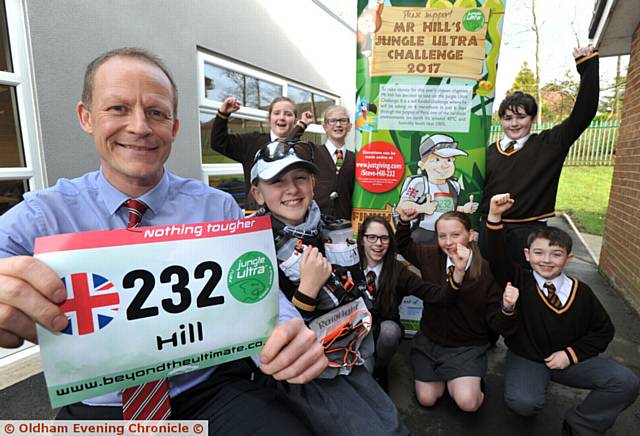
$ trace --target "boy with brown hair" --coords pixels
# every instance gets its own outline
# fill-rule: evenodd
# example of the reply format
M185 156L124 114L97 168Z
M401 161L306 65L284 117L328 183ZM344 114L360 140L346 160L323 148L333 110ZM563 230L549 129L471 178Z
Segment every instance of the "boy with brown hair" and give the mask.
M506 250L502 219L503 214L512 207L514 201L509 194L498 194L491 198L487 224L489 263L499 285L516 288L520 294L514 307L503 307L503 311L517 318L518 327L515 333L505 338L508 351L505 372L505 402L515 413L525 416L532 416L543 409L547 384L551 380L567 386L592 390L582 402L565 413L562 434L593 435L602 434L613 425L618 415L637 398L640 381L632 371L612 360L597 355L604 352L614 336L614 327L608 314L588 285L566 275L564 269L573 258L571 237L563 230L553 227L541 227L530 234L524 254L533 271L519 267L509 256Z
M577 70L580 75L580 86L572 111L566 119L552 128L533 133L531 129L538 111L538 105L532 95L520 92L509 95L501 102L498 112L504 136L487 148L486 172L483 198L478 209L483 220L487 217L491 196L509 191L519 202L503 216L505 237L510 256L525 268L529 267L522 254L530 231L546 226L546 220L555 215L556 196L563 163L572 145L590 124L597 111L599 98L599 54L592 46L573 49ZM488 256L485 227L481 224L479 235L480 248L484 257Z

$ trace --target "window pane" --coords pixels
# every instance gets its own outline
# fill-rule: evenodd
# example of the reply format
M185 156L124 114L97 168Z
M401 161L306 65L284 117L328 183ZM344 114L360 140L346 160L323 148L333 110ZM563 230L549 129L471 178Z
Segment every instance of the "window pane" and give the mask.
M0 85L0 167L25 167L25 163L21 136L19 126L19 119L17 111L16 93L14 87Z
M205 164L228 163L237 163L233 160L228 158L217 152L212 150L211 145L211 129L215 115L207 113L200 112L201 145L202 155L202 162ZM247 133L252 132L269 133L269 123L241 119L233 117L228 121L228 128L230 133Z
M240 73L222 68L205 62L204 72L205 78L205 95L207 99L211 99L217 101L221 101L230 96L237 97L240 101L244 101L244 76Z
M28 183L26 180L0 180L0 215L7 211L10 208L22 200L22 195L29 190Z
M268 110L268 106L270 105L271 101L277 97L282 96L283 92L283 87L279 85L263 80L259 80L259 101L260 103L259 108L263 110Z
M0 0L0 70L4 71L13 72L11 60L11 54L9 44L8 33L8 29L5 10L5 4L4 0Z
M335 100L331 98L316 94L313 94L313 101L314 109L313 113L315 113L316 123L321 124L324 122L323 114L326 109L330 106L336 104Z
M247 107L255 108L259 108L260 92L258 83L258 79L249 76L245 76L246 84L246 88L245 99L242 104Z
M291 85L288 85L288 97L292 98L296 102L297 106L298 115L300 116L303 112L308 111L313 112L312 100L312 96L311 92L305 90ZM314 113L315 117L318 115Z
M232 195L241 208L246 209L247 207L247 194L245 190L244 179L243 174L233 174L235 175L213 176L209 176L209 185L216 188L224 191Z

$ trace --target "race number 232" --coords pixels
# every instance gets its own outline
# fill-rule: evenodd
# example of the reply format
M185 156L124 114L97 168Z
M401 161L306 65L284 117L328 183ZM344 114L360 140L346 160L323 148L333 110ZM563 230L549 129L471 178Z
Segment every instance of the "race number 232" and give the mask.
M172 297L162 299L160 303L164 311L173 314L181 313L192 305L192 290L188 287L191 275L187 269L178 265L171 265L162 270L158 278L161 284L171 284ZM137 283L141 282L138 291L126 310L128 320L132 320L156 316L160 309L156 306L145 306L145 302L156 286L156 277L149 271L142 269L137 269L127 273L123 279L123 289L133 289L137 287ZM197 265L193 272L193 278L198 279L207 278L206 282L199 291L196 298L196 307L200 308L224 304L224 296L211 296L222 275L222 269L218 263L211 261L206 261Z

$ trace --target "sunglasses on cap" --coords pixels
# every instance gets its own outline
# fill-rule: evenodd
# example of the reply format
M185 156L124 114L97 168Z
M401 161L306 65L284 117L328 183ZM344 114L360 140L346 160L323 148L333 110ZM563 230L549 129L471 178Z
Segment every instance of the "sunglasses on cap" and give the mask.
M273 162L284 158L288 156L294 155L304 160L312 162L314 161L314 153L313 146L307 142L294 140L282 140L278 139L262 148L256 155L254 160L254 164L260 160L267 162ZM275 148L272 144L276 144Z

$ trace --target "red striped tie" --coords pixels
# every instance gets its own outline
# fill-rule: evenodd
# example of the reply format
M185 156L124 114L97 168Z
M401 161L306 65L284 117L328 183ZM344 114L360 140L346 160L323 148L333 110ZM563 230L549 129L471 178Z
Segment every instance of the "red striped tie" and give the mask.
M123 417L127 420L165 420L170 416L171 408L168 392L168 384L167 379L160 379L130 388L125 389L122 396L123 404Z
M145 212L147 208L146 204L142 202L137 200L129 199L124 202L125 207L127 207L129 214L129 219L128 223L127 228L132 228L139 227L142 217Z
M125 389L122 396L123 406L123 417L127 420L164 420L168 418L171 412L171 407L168 392L168 383L166 378ZM143 215L147 208L146 204L137 200L129 199L123 203L128 208L129 216L128 228L134 228L139 226Z

